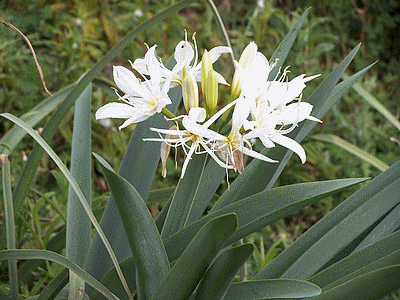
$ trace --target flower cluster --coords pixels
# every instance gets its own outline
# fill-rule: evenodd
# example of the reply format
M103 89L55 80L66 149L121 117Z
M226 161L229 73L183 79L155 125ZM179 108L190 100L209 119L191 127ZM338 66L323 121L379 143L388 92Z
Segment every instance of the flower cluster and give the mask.
M231 48L223 46L216 47L209 51L205 50L201 62L197 62L198 54L195 39L193 48L186 38L176 46L174 56L176 63L172 70L167 69L155 55L156 45L149 48L143 59L136 59L131 65L141 76L142 80L138 79L133 72L121 66L114 66L113 76L116 84L125 94L118 99L126 103L109 103L96 111L96 119L115 118L124 118L128 119L118 128L122 129L130 124L140 122L157 113L163 112L168 116L173 115L164 107L172 102L167 93L172 86L180 85L182 89L184 107L187 114L172 118L176 124L169 129L150 128L159 134L161 138L148 138L147 141L162 141L161 156L163 164L163 176L166 176L165 161L171 147L182 147L186 155L182 170L182 178L193 154L207 153L223 168L240 172L244 169L243 160L244 155L272 163L278 162L252 150L252 142L258 137L265 147L270 148L278 144L291 150L297 154L303 163L307 160L303 146L285 135L294 129L298 123L306 119L314 121L320 121L311 115L312 105L301 101L301 95L306 83L319 75L307 77L303 74L287 81L287 68L273 80L269 80L270 71L276 66L269 63L265 56L259 52L255 43L251 42L244 50L240 57L239 61L235 61L236 70L231 85L231 101L216 113L218 94L218 84L228 85L224 77L213 69L213 63L224 53L232 53ZM225 135L221 134L222 128L216 128L216 120L228 118L230 109L232 109L229 132ZM199 106L198 82L200 82L203 96L203 108Z

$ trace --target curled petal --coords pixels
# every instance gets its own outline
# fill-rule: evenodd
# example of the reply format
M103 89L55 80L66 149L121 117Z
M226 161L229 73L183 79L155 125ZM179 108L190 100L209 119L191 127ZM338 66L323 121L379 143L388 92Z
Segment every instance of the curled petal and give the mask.
M129 118L138 110L133 107L133 106L126 104L113 102L108 104L107 104L97 110L95 114L95 118L98 120L99 119L114 118Z
M289 149L297 154L300 158L303 164L306 162L306 154L302 146L294 140L288 137L278 134L269 137L274 142Z
M220 54L227 53L232 53L232 49L230 47L226 46L217 46L210 50L209 53L211 57L212 63L213 63L222 55Z

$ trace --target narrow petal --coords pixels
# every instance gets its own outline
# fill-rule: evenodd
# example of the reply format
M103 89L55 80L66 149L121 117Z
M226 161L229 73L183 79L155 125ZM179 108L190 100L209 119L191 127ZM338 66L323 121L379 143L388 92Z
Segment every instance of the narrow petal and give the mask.
M189 65L192 61L194 57L194 52L193 48L188 41L182 41L181 40L175 48L175 50L174 57L177 63L184 62L185 62L186 65Z
M211 57L212 63L213 63L222 55L220 54L227 53L232 53L232 49L230 47L226 46L217 46L210 50L209 53Z
M145 120L151 116L151 115L146 114L141 111L136 111L134 115L132 116L121 125L118 129L120 130L134 123L138 123Z
M279 112L277 112L276 117L278 124L285 124L283 125L294 124L300 122L309 117L313 107L311 104L305 102L302 102L298 103L294 103L289 105L285 107Z
M280 161L278 161L274 160L263 155L253 150L249 149L245 147L244 146L241 150L243 153L247 155L258 159L261 160L272 163L276 163Z
M95 118L98 120L99 119L116 118L129 118L133 115L134 115L137 110L137 109L130 105L121 103L112 102L112 103L107 104L97 110L95 114Z
M300 158L303 164L306 162L306 154L302 146L294 140L288 137L278 134L274 135L269 138L274 142L287 148L296 153Z

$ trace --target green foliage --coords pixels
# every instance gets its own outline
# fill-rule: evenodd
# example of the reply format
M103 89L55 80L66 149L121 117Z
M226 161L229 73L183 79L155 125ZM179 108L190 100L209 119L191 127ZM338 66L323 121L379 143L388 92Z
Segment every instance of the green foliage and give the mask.
M91 299L198 299L226 299L295 298L344 299L350 294L356 299L378 299L399 289L399 200L396 193L400 188L400 162L395 163L385 171L354 193L354 186L366 180L362 178L334 180L342 175L372 176L379 173L370 170L375 154L386 163L399 161L392 148L379 155L377 148L360 163L363 167L354 173L350 170L355 164L337 166L334 160L335 148L328 149L320 141L304 140L310 164L294 167L290 159L292 153L279 147L261 151L280 160L275 166L254 159L226 190L223 181L226 173L207 155L196 155L190 162L185 176L176 183L178 172L165 181L158 179L159 144L142 140L157 136L149 127L168 128L169 124L162 116L157 115L135 126L129 144L125 146L131 132L118 132L96 125L91 129L91 100L97 108L113 93L107 80L94 77L110 75L109 64L119 57L142 57L143 42L160 44L162 56L172 52L171 47L182 39L182 29L185 25L192 30L209 30L197 43L207 45L222 41L212 29L214 16L211 9L193 0L185 0L154 16L161 9L151 1L140 1L141 12L134 3L90 0L70 2L53 1L50 5L43 1L0 4L8 20L28 34L37 50L47 54L42 65L51 90L61 89L59 93L44 100L31 57L8 30L1 28L8 41L0 47L16 50L12 55L0 55L4 63L0 67L0 102L2 117L18 125L1 139L3 194L5 215L0 234L7 233L7 239L1 239L0 260L9 262L9 267L0 266L0 271L8 274L9 287L1 283L0 297L7 299L27 298L52 299L56 297L85 297L84 290ZM350 143L354 122L348 121L346 104L335 105L372 65L339 82L360 47L353 44L350 49L341 39L356 40L351 36L336 36L332 28L346 34L342 24L332 16L316 18L313 11L298 9L287 15L269 1L261 8L240 0L230 11L220 5L221 13L230 29L236 52L252 39L268 47L259 50L278 60L278 67L286 65L285 58L294 63L293 71L312 73L321 66L324 79L307 99L314 107L314 117L324 119L326 131L335 127L334 117L341 124L336 130L350 131ZM318 201L327 204L323 214L334 206L328 199L345 190L340 199L346 199L303 234L305 227L291 233L285 222L289 216ZM391 14L397 3L390 1L375 14L384 28L394 28L399 20ZM37 142L26 161L9 170L8 156L14 161L19 150L31 143L24 138L28 132ZM314 124L310 122L299 125L290 136L299 143L309 135ZM55 163L62 171L52 170L48 180L34 181L38 166L51 170ZM182 96L180 88L170 90L173 114L177 110ZM368 108L362 107L358 122L373 126ZM11 4L17 13L32 12L29 18L18 18L11 13ZM16 65L26 63L25 76L18 76ZM191 23L191 17L204 14L205 22ZM342 61L331 51L339 47L342 55L349 53ZM92 168L90 144L98 154ZM76 102L74 124L70 125L71 109ZM11 185L18 175L19 183L11 194ZM162 190L150 191L153 186L173 186ZM376 29L365 26L365 32L373 36ZM31 128L44 125L41 136ZM336 12L342 9L336 4L326 4ZM6 131L11 128L11 122L1 122ZM245 272L245 263L250 256L250 271ZM27 112L19 119L9 113ZM391 130L376 129L384 137ZM220 68L229 68L228 61L222 61ZM98 189L92 193L92 176ZM377 139L372 139L366 150L370 150ZM62 147L72 145L71 155ZM342 14L354 17L354 13L349 10ZM97 231L92 234L89 219ZM45 150L52 159L42 158ZM377 7L373 0L367 10ZM70 173L63 162L71 163ZM350 97L350 107L358 106ZM383 67L391 70L393 61ZM112 193L108 198L106 181ZM56 71L62 76L48 76ZM184 17L175 17L179 10ZM324 158L318 167L321 152ZM120 166L117 173L111 166ZM291 167L278 179L287 166ZM85 288L85 282L95 289ZM173 15L167 23L162 20ZM275 230L280 234L272 239ZM333 107L333 115L326 115ZM243 243L243 238L254 243ZM384 283L375 284L383 277ZM241 282L247 275L250 280Z

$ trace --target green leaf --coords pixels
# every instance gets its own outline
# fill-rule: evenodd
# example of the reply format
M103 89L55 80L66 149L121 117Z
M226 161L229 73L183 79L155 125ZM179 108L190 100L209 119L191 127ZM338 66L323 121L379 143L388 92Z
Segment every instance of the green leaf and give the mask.
M183 228L194 199L198 188L200 179L204 171L207 161L207 155L203 154L204 155L196 155L192 157L189 163L184 177L180 178L174 193L172 197L170 206L164 222L161 234L162 238L164 239Z
M365 151L337 136L332 134L318 134L311 137L317 140L326 142L331 143L354 155L375 167L381 171L387 170L390 167L376 157Z
M110 299L118 299L100 283L85 271L81 268L72 262L61 255L56 253L45 250L35 250L18 249L14 250L6 250L0 251L0 261L4 260L13 259L43 259L52 261L57 263L71 270L84 280L89 284L99 291L104 295Z
M384 219L377 224L373 230L363 240L352 252L356 252L364 248L389 235L400 227L400 205L397 205L390 213L386 215Z
M15 227L14 214L12 194L11 182L11 178L10 163L8 159L8 156L4 154L0 154L0 161L2 169L2 184L3 190L4 208L6 228L6 233L7 249L16 249L15 235L16 235ZM18 279L17 260L8 260L9 275L9 279L11 295L12 299L18 299Z
M170 187L166 188L153 190L150 191L146 203L148 205L156 204L160 204L161 206L165 206L165 205L173 194L175 189L175 187Z
M399 161L388 169L388 170L382 173L343 202L332 211L313 226L310 228L291 245L281 253L268 265L253 278L259 279L278 278L304 253L313 245L315 244L333 228L358 208L360 207L397 179L400 171L400 161Z
M275 51L272 56L270 60L271 65L277 60L275 68L272 69L268 77L269 82L270 81L274 80L286 59L287 56L291 49L294 42L310 11L309 7L303 14L287 35L285 37Z
M400 123L395 116L390 113L378 100L363 87L362 84L357 82L353 85L353 89L361 96L373 107L377 110L394 126L400 131ZM349 77L343 73L343 77L345 78Z
M302 255L299 259L290 266L282 276L286 278L306 279L312 276L322 267L329 262L347 246L384 215L400 202L397 191L400 191L400 178L379 192L373 197L341 221L306 251Z
M347 275L359 274L357 276L367 272L372 271L371 266L375 266L379 263L378 268L387 266L388 260L394 254L397 258L399 254L400 245L398 241L400 240L400 230L383 239L365 248L346 257L318 273L310 278L309 281L319 286L325 290L324 288L333 284L337 285L348 280ZM394 265L397 261L393 260L388 262ZM386 265L380 264L383 259Z
M394 266L386 267L362 275L344 283L336 287L323 292L319 295L311 299L314 300L330 300L330 299L334 300L349 299L350 294L352 300L364 300L379 299L394 291L400 287L400 265L396 265Z
M230 213L235 213L238 219L239 225L238 229L227 242L226 246L264 227L281 218L291 214L304 207L355 184L363 181L365 179L344 179L328 181L298 184L277 188L259 193L241 200L206 216L166 239L164 243L170 262L178 258L191 240L206 222L218 216Z
M64 88L52 96L44 100L37 105L28 112L22 115L20 118L22 120L30 126L33 127L42 120L49 114L64 100L66 96L73 88L74 84L72 84ZM5 146L0 146L0 153L9 154L13 151L20 141L25 137L26 133L23 129L18 126L15 126L5 134L0 140L0 144L6 144L9 148L8 150Z
M254 280L237 283L232 284L223 300L249 300L279 298L302 298L314 296L320 294L321 290L317 285L304 281L289 279L272 279L268 280L260 280L254 281Z
M161 114L157 114L138 124L130 141L128 147L121 164L118 174L127 180L132 184L143 199L147 198L154 175L160 156L160 142L153 142L143 141L143 138L158 138L158 134L150 130L151 127L158 128L169 128L169 124ZM100 223L107 237L114 247L118 260L121 261L132 255L129 244L124 229L113 195L112 194L108 201ZM95 235L85 265L85 269L97 279L102 278L109 269L113 266L106 252L98 235ZM176 111L181 99L181 89L177 87L170 90L169 95L173 103L169 107L173 113ZM115 232L119 233L117 236Z
M87 201L79 187L69 171L56 154L49 146L40 135L22 121L16 117L7 113L2 113L0 116L4 117L12 121L16 124L23 128L27 133L33 137L36 141L48 154L53 160L63 173L68 180L70 184L73 188L79 199L81 204L84 208L89 218L100 236L102 241L108 252L111 258L121 280L129 296L130 294L128 287L121 271L114 253L109 242L105 236L90 208Z
M278 145L271 149L265 148L261 153L281 162L277 164L271 164L255 159L251 162L235 180L231 185L229 190L226 190L211 210L212 212L238 200L266 189L271 189L292 155L292 151ZM358 44L335 69L317 88L310 97L308 102L314 106L312 115L320 119L331 109L342 96L346 90L350 88L352 83L365 73L371 66L366 68L352 76L351 81L343 82L339 85L335 86L343 73L352 60L359 47ZM288 135L300 143L311 130L315 126L316 122L308 121L300 123L297 128Z
M38 300L48 300L55 299L55 298L62 289L68 282L69 274L69 270L65 268L48 284L37 299Z
M207 271L200 283L195 294L195 300L205 299L206 300L216 300L223 299L229 287L233 281L239 269L246 261L253 252L254 248L253 244L249 243L246 244L230 248L222 252L216 259Z
M133 255L136 267L137 273L136 277L138 293L142 299L151 299L165 278L170 269L168 259L159 233L156 227L152 217L145 203L136 190L127 180L116 174L104 160L96 154L93 154L100 163L120 213Z
M237 217L233 214L228 214L213 219L204 225L187 247L181 256L177 261L161 286L152 300L177 299L188 299L207 269L231 235L234 233L237 227Z
M75 179L83 194L89 207L91 206L91 111L92 86L90 83L76 101L73 128L70 172ZM82 267L90 246L92 230L90 221L76 194L71 185L69 188L67 213L66 232L66 258ZM79 279L74 281L75 275L70 273L69 300L80 292L85 290L84 282L75 285L70 281L79 282Z

